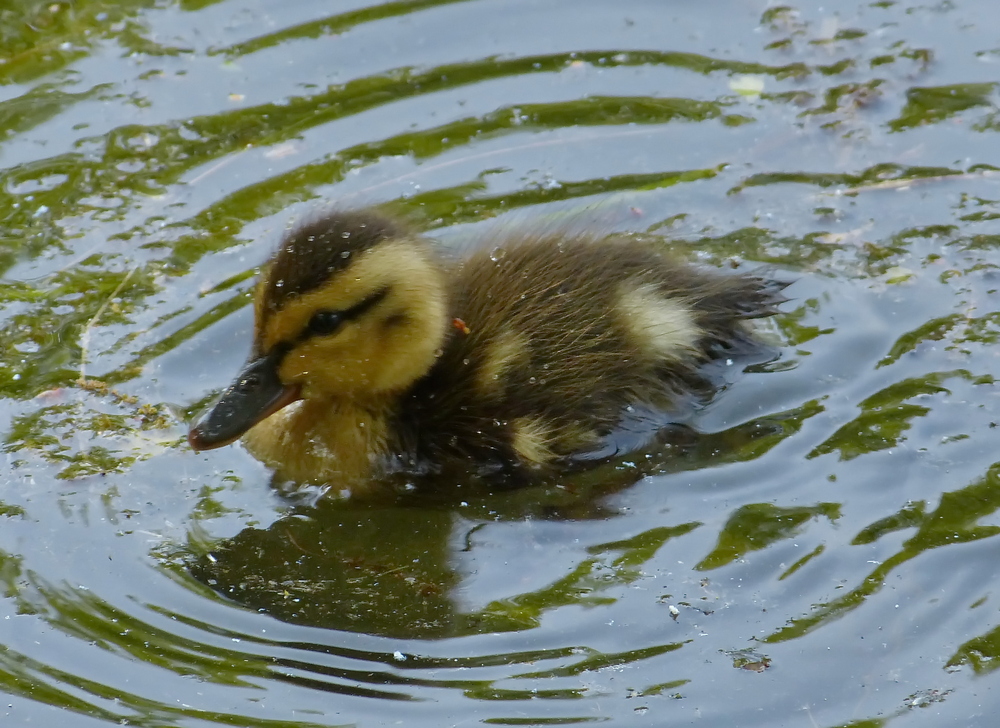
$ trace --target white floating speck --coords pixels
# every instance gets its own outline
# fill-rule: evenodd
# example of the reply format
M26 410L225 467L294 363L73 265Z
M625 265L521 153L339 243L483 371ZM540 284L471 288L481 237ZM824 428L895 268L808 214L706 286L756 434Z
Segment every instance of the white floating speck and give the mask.
M739 75L730 79L729 86L731 90L742 96L753 98L758 98L763 91L765 86L764 76L755 75Z

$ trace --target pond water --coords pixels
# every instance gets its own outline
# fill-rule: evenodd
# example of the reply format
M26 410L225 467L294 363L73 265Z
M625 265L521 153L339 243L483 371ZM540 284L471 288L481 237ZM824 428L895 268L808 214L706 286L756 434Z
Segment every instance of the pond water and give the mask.
M0 722L5 726L534 726L603 723L626 726L993 726L1000 703L994 671L1000 663L1000 492L998 366L1000 259L1000 11L993 0L818 2L618 0L335 0L23 0L0 8L0 428L6 462L0 483ZM602 229L658 235L676 254L706 267L764 269L793 282L780 315L760 326L776 357L746 366L707 404L645 448L537 487L509 492L423 492L395 503L366 503L275 492L266 470L238 446L197 454L184 441L188 421L227 383L248 352L253 277L286 227L331 201L343 206L375 204L406 215L446 246L473 244L501 225L586 219Z

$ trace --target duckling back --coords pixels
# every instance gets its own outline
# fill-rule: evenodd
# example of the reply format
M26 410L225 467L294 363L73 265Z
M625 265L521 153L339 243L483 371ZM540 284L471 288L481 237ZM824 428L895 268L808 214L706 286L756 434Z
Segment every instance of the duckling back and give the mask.
M399 429L415 450L432 462L457 457L528 470L543 469L575 455L593 451L616 426L631 403L669 409L679 396L705 387L698 367L750 338L744 320L775 314L783 285L759 277L708 272L674 262L654 243L621 237L602 240L582 235L545 234L513 237L478 250L448 271L450 312L454 316L449 338L433 370L413 388L400 408Z

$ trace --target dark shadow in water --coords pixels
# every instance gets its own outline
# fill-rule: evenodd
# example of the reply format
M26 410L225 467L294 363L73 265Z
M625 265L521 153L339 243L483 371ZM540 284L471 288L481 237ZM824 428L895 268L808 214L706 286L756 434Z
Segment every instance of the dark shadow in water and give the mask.
M579 520L612 518L618 513L606 507L607 496L623 491L648 475L664 475L757 458L800 429L805 420L823 410L817 402L807 402L791 410L762 417L716 433L699 433L682 423L663 427L643 448L608 457L546 483L514 489L496 488L472 477L442 483L377 502L362 503L324 498L314 505L300 504L267 528L248 528L189 561L190 574L226 598L291 623L401 638L431 638L533 628L543 613L568 604L587 604L613 586L634 581L641 563L651 558L666 541L699 527L699 522L657 529L609 550L629 553L611 558L611 574L598 553L535 592L511 594L473 613L462 612L452 594L461 580L452 555L471 548L477 530L492 522L531 519Z

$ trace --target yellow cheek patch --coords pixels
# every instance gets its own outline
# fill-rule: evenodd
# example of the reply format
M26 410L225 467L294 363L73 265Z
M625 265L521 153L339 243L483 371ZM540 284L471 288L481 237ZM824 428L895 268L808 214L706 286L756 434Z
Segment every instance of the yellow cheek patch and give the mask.
M309 398L317 394L317 389L326 393L345 392L368 386L371 382L372 370L370 363L373 342L364 333L357 322L347 322L339 336L311 338L293 347L284 358L279 369L279 376L282 382L294 382L304 385L303 396Z

